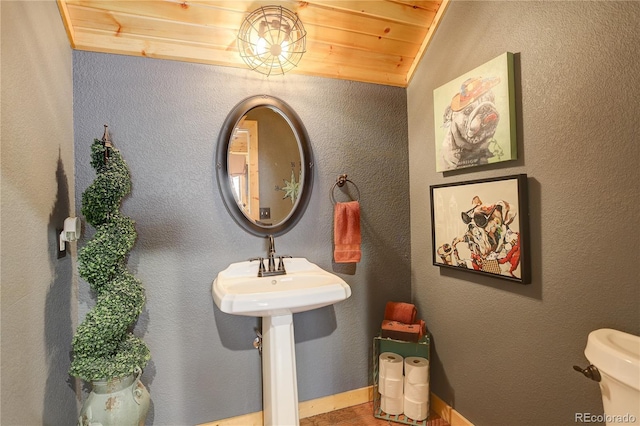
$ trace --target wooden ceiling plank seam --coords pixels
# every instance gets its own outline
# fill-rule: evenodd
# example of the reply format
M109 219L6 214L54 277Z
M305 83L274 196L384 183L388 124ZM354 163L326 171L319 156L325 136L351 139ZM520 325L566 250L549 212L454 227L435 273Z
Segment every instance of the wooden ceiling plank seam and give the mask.
M404 80L405 74L403 73L392 72L379 68L374 68L364 69L359 66L353 66L349 64L339 64L329 63L326 61L310 59L310 57L304 64L300 63L296 69L306 72L312 69L317 70L321 69L325 75L331 74L332 72L341 73L345 73L348 69L350 74L355 74L359 73L363 74L367 74L371 76L376 75L379 77L375 77L386 81L393 80L397 81Z
M130 34L157 36L164 34L163 38L178 40L186 39L197 40L204 43L219 44L228 44L230 39L235 41L236 34L229 29L212 26L190 25L192 24L155 18L137 18L132 15L119 12L111 12L100 10L74 7L70 8L70 14L75 23L74 27L95 28L113 31L115 35Z
M318 36L310 37L309 40L313 40L320 43L361 50L369 50L376 51L387 54L394 54L413 58L421 45L412 43L376 37L362 34L347 36L338 32L334 33L329 32Z
M244 12L251 12L263 6L270 5L282 6L292 10L292 7L297 5L301 2L292 0L277 0L273 1L261 0L254 1L244 0L169 0L162 0L164 1L178 3L185 3L189 6L195 6L207 8L213 8ZM251 6L251 9L247 9L247 5Z
M400 3L396 3L388 1L374 1L342 0L338 1L324 0L310 0L309 4L319 5L336 10L340 10L346 13L365 16L380 20L400 23L405 25L409 25L425 27L428 17L423 15L429 12Z
M271 5L277 5L289 8L292 11L300 16L301 20L305 26L312 25L337 28L357 32L362 30L362 28L374 28L380 26L375 24L381 21L387 23L392 21L382 16L378 19L374 19L360 13L354 15L352 12L341 12L334 8L334 10L314 1L307 2L297 1L260 1L250 3L255 5L255 9L260 6ZM401 40L406 41L415 40L416 32L421 39L428 30L426 23L431 22L436 13L428 11L425 15L425 19L420 21L418 26L410 25L413 29L406 31L407 35ZM229 10L235 10L246 15L253 10L243 10L239 8L233 8L229 5L246 4L248 2L237 1L233 2L221 1L205 2L207 1L189 1L188 4L216 4L218 8L223 8ZM337 10L343 18L338 21L342 26L330 25L326 23L332 21L333 12ZM377 36L385 34L384 30L389 26L386 26L379 31L373 32L369 29L365 33ZM372 3L381 2L381 0L377 0ZM371 3L371 1L367 1L363 3Z
M309 61L305 66L294 69L295 73L303 73L306 75L312 75L320 77L336 78L356 81L370 83L388 85L400 87L406 87L406 83L405 76L401 74L392 74L385 72L378 71L364 72L359 68L343 67L334 67L323 62L315 62Z
M353 15L368 16L374 18L374 20L393 21L409 25L413 25L426 28L426 23L431 21L437 10L437 6L432 8L416 7L415 4L426 3L433 3L437 4L439 2L433 0L425 1L376 0L352 1L345 0L331 1L312 0L308 1L287 0L271 1L222 1L190 0L186 1L176 0L164 0L166 2L216 8L248 14L262 6L271 5L281 6L287 8L295 13L304 12L308 11L317 12L321 9L331 9L335 12L340 12L349 15ZM362 11L358 8L350 8L338 7L349 3L359 3L364 5L373 4L382 4L387 3L394 4L394 6L386 6L406 10L416 10L417 12L407 15L412 18L407 20L400 18L391 18L389 14L381 13L368 13ZM423 18L413 18L416 13L424 14ZM248 10L246 6L238 7L238 5L246 5L248 4L253 6Z
M319 7L312 10L306 9L300 11L298 15L305 26L308 24L323 27L338 28L346 31L359 32L381 37L387 37L405 41L413 41L422 34L423 36L429 30L426 24L420 27L408 25L397 24L391 27L389 21L385 21L362 15L358 15L345 13L332 13L330 9Z
M218 45L207 42L202 42L194 40L174 39L168 39L160 36L142 35L131 33L122 33L116 36L112 31L108 30L99 29L91 27L76 27L76 33L91 34L100 34L113 40L136 40L154 42L160 42L167 45L174 45L179 47L190 46L196 46L219 52L227 52L231 55L237 56L240 63L241 59L235 49L229 49L227 44L218 44Z
M428 11L434 14L438 11L441 1L427 0L412 0L414 1L406 0L386 0L395 3L400 3L412 7L417 8Z
M268 6L281 6L294 12L301 8L307 7L307 2L295 0L259 0L255 1L241 0L232 0L228 1L224 0L186 0L164 0L162 1L174 2L182 4L185 3L189 6L195 6L205 8L211 8L220 9L242 13L247 15L261 7Z
M76 32L78 44L77 49L105 53L111 53L132 56L137 56L202 63L227 66L237 57L237 53L216 49L212 49L199 43L186 43L180 44L172 42L168 43L160 39L129 36L116 38L103 31L88 29L81 29Z
M153 41L161 41L168 44L173 44L177 46L201 46L212 50L233 52L231 53L238 55L237 50L234 43L233 49L229 49L229 45L222 43L213 43L209 41L190 40L180 39L171 39L158 36L148 35L142 35L134 33L122 32L117 35L116 36L112 30L92 27L77 26L76 28L76 32L97 32L99 31L105 34L105 36L111 37L114 39L137 39L142 41L146 40Z
M89 2L85 0L83 1L67 0L73 9L109 13L134 17L143 20L151 19L161 21L179 23L196 27L219 27L237 31L243 19L242 15L234 12L224 12L220 14L215 14L211 13L204 17L202 15L190 14L179 9L171 10L166 10L162 13L152 13L148 12L148 6L141 10L131 6L132 2L124 1L119 1L115 2L113 7L107 7L110 3L103 1ZM148 1L143 4L152 3L158 3L158 1L150 2ZM166 1L161 3L168 4Z
M333 63L340 65L356 65L362 68L374 68L385 64L385 68L395 73L402 72L399 70L408 70L413 61L413 57L408 57L392 54L383 54L379 52L369 52L350 49L340 49L330 45L324 45L321 43L314 43L303 56L302 61L308 58L312 58L319 61L323 61Z
M407 74L407 85L410 83L417 67L422 59L438 27L442 20L450 2L450 0L443 0L439 8L435 18L431 25L428 33L424 39L422 44L414 59L412 64Z
M179 9L179 4L161 1L149 1L145 2L123 1L101 0L65 0L67 4L78 7L116 12L129 13L133 15L138 15L170 19L167 17L175 15L174 11Z
M401 26L391 27L388 26L382 29L376 28L362 28L358 30L353 30L342 26L317 24L309 24L305 23L305 28L307 28L309 34L314 27L316 35L324 30L335 31L339 31L349 35L359 35L371 37L382 40L383 39L405 43L409 43L419 45L421 41L428 31L428 29L420 30L416 30L406 27L399 27Z
M385 75L395 75L402 78L404 80L406 77L408 66L398 67L393 64L387 65L385 66L381 65L381 61L376 62L365 62L357 64L357 69L362 73L385 73ZM321 63L325 64L328 70L332 69L336 70L340 67L351 67L352 65L348 62L340 62L324 60L320 57L310 57L305 59L303 64L302 60L299 65L300 69L305 70L313 63Z

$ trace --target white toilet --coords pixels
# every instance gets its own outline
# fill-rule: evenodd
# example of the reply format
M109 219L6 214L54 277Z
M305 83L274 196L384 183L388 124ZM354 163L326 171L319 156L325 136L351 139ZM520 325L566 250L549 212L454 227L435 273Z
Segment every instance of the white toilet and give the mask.
M602 395L604 412L601 420L606 422L607 426L612 425L640 425L640 337L616 330L604 328L593 331L589 334L584 354L592 365L582 372L587 376L597 380L598 372L600 377L599 385Z

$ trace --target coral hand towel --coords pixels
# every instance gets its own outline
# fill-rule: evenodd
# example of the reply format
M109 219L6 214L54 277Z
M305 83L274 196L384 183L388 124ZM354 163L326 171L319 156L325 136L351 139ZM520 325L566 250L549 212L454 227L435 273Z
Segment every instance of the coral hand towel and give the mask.
M346 263L359 262L361 258L361 254L360 209L359 202L355 201L350 202L336 203L334 207L334 259L336 263Z
M391 302L391 301L386 304L384 316L384 320L396 321L405 324L414 324L416 319L417 311L415 305L409 303L399 302Z

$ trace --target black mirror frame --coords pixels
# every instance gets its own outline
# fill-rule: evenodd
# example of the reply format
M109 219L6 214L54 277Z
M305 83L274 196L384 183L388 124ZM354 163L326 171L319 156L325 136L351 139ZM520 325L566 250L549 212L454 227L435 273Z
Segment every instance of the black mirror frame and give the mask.
M307 132L299 117L287 103L275 97L267 95L259 95L245 98L235 106L228 115L223 124L218 138L216 152L216 172L218 188L222 197L227 210L236 223L246 231L256 236L264 237L268 235L279 236L293 228L303 215L309 202L313 185L313 154ZM299 198L292 213L279 224L272 226L263 226L253 222L242 212L238 206L228 181L228 147L235 128L241 118L251 110L262 106L270 107L278 111L290 125L299 143L301 154L301 168L303 172L304 179Z

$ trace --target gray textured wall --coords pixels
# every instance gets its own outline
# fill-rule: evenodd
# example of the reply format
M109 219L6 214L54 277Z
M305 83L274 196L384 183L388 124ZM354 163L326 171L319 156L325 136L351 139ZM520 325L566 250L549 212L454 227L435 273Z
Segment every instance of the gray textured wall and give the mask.
M2 32L1 107L2 111L1 202L1 326L1 409L0 424L9 426L73 424L77 418L75 382L68 377L70 344L77 315L77 297L74 277L75 263L75 249L71 243L66 257L58 259L57 229L62 227L65 218L75 215L72 108L72 54L55 2L2 2L1 6Z
M640 2L471 2L453 1L409 88L408 99L412 237L412 297L426 317L434 342L434 361L432 365L432 390L477 425L572 425L575 412L603 413L598 386L572 370L572 364L588 365L583 353L589 331L607 326L640 335L639 244L637 237L639 195L638 100ZM533 283L528 286L462 273L447 272L431 265L431 242L428 185L525 172L529 176ZM515 162L445 174L435 173L433 89L507 51L516 53L519 157Z
M216 185L213 165L218 131L231 108L248 95L267 94L281 98L297 112L309 133L315 157L315 183L307 212L294 229L276 240L277 252L304 257L326 269L338 272L352 286L352 297L339 305L294 315L300 401L308 400L370 385L371 340L379 328L387 300L410 300L410 263L406 91L400 88L291 75L266 78L252 71L74 51L74 116L77 200L95 176L89 164L90 142L102 136L102 124L109 124L114 145L120 149L132 172L133 192L124 202L123 211L137 222L139 239L130 256L129 266L146 287L148 301L135 331L150 345L153 359L143 376L154 402L147 421L156 425L195 424L261 410L261 373L259 353L252 346L257 319L227 315L215 308L210 291L213 277L230 263L266 253L266 242L238 228L226 211ZM340 173L346 173L360 188L364 258L355 268L332 264L332 208L329 191ZM92 304L85 284L81 281L81 312Z

